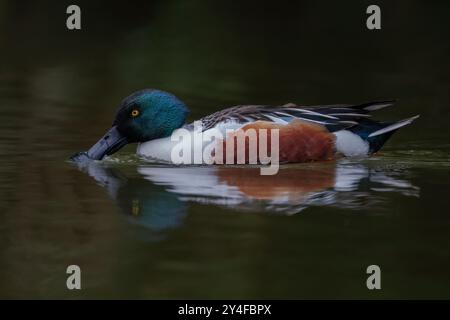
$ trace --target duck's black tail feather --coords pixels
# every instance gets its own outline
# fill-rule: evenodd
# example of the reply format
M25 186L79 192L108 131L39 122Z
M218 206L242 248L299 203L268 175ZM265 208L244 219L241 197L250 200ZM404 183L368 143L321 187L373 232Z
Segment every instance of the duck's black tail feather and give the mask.
M361 109L369 112L379 110L384 108L389 107L395 104L396 100L382 100L380 101L374 101L352 106L355 109Z
M369 143L369 152L374 153L378 151L386 142L391 136L395 132L400 128L411 123L420 116L418 115L396 122L379 122L368 119L364 119L356 126L349 130L356 134ZM376 105L369 105L370 108ZM374 110L379 110L377 109L371 109ZM381 108L386 106L382 106Z

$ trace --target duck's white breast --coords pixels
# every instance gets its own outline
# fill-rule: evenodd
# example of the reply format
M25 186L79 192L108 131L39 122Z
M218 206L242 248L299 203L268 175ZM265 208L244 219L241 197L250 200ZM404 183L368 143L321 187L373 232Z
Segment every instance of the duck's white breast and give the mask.
M203 153L206 147L211 145L218 138L224 138L226 131L230 129L235 130L243 126L243 124L231 121L220 123L213 128L203 131L201 127L196 127L190 130L183 128L178 129L173 132L171 136L140 143L137 148L137 154L144 157L154 159L165 162L178 163L176 160L181 150L185 151L190 150L190 160L183 162L186 163L197 164L208 163L209 159Z
M141 156L158 160L166 162L171 162L171 153L173 148L177 142L171 140L170 136L165 138L157 139L138 144L137 151L136 153Z

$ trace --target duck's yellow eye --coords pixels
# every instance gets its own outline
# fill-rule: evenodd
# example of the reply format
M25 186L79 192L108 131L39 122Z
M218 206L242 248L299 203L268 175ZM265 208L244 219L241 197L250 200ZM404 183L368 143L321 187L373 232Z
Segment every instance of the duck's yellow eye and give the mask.
M133 117L135 117L139 115L139 111L135 109L136 110L132 110L131 115Z

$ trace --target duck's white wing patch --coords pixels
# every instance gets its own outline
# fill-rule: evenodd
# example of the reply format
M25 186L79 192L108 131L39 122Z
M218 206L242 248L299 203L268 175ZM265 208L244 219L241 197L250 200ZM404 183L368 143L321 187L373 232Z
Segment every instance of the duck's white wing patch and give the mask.
M352 132L348 130L341 130L333 133L336 137L336 151L346 156L361 156L369 154L369 143L357 135Z
M229 120L217 123L215 127L206 130L205 133L213 130L217 130L224 136L222 137L226 137L227 130L237 130L241 128L248 123L252 122L251 118L247 123L243 122L239 122L234 120Z

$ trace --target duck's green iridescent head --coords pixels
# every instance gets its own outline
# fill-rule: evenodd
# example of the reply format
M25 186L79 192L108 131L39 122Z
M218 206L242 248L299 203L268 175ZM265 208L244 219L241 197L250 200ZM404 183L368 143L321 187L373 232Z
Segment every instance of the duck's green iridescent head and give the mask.
M117 151L125 145L129 143L142 142L165 137L170 136L172 132L184 124L188 113L188 109L185 104L173 95L163 91L151 89L145 89L134 93L123 100L117 113L111 129L94 145L88 150L87 155L89 158L98 160Z
M149 89L145 89L134 93L123 100L117 113L113 123L123 135L127 137L129 142L142 142L169 136L174 130L182 126L185 122L188 113L188 109L183 102L173 95L164 91Z

